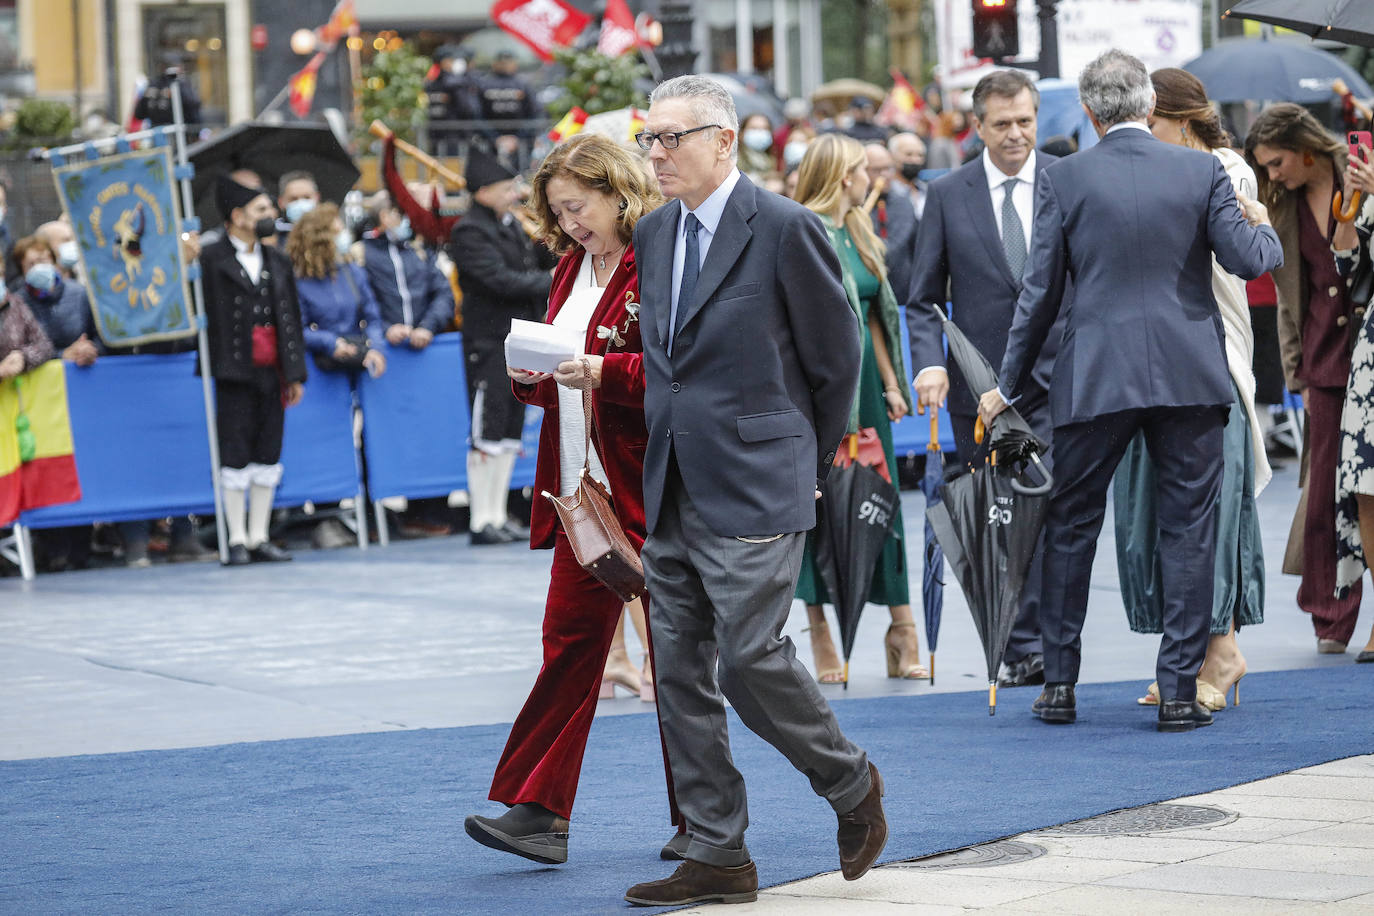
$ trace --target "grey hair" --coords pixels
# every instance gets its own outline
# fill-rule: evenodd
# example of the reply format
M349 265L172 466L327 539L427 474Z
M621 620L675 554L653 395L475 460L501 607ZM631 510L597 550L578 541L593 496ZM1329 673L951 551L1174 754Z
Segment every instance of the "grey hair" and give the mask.
M734 138L730 152L732 160L737 158L739 130L739 121L733 98L723 85L708 77L690 74L672 78L658 85L650 95L650 104L669 99L685 99L693 116L701 125L716 124L731 130Z
M1104 128L1129 120L1144 121L1153 107L1154 89L1146 67L1138 58L1118 49L1111 49L1096 57L1082 72L1079 79L1080 99Z

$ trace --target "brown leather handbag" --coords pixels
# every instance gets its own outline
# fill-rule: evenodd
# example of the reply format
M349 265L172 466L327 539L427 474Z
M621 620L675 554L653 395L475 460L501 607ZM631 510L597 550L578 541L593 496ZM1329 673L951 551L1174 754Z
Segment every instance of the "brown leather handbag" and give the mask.
M541 494L551 501L559 517L577 562L594 577L628 603L644 593L645 583L641 561L614 512L607 489L590 475L589 466L593 411L590 385L582 389L585 435L584 462L575 492L565 497L556 497L546 491ZM590 363L582 359L584 378L589 384L591 378Z

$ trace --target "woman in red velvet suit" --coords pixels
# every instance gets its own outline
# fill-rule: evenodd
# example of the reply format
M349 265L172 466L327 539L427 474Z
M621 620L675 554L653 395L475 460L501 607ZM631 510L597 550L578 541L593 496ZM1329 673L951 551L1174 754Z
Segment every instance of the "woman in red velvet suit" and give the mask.
M619 521L637 549L646 537L642 491L643 458L647 439L643 406L644 381L638 312L638 282L631 236L636 220L663 201L649 185L637 158L602 136L580 135L556 148L544 161L532 184L531 207L547 244L562 257L555 270L547 322L581 333L590 367L594 429L591 455L584 456L583 371L581 360L564 362L552 375L508 368L517 398L545 409L534 489L566 496L574 491L586 456L594 476L607 486ZM579 566L551 503L537 498L531 517L531 548L554 550L543 630L544 665L512 729L494 778L489 798L512 807L500 818L467 816L464 829L478 843L550 865L566 862L570 815L606 660L624 606L618 597ZM668 785L673 823L680 821Z

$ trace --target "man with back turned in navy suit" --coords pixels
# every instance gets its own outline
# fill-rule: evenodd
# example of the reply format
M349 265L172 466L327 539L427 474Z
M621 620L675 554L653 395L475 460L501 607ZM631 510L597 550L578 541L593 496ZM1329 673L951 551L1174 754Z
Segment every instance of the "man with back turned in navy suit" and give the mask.
M971 467L981 463L986 452L974 442L978 392L971 392L958 371L951 378L946 369L941 323L931 304L952 303L952 318L994 367L1001 362L1022 284L1033 217L1035 176L1056 158L1035 150L1039 94L1032 80L1021 70L997 70L980 79L973 92L973 122L986 148L980 156L930 185L918 236L906 313L913 365L919 368L915 380L919 412L948 404L959 459ZM1006 688L1044 682L1039 621L1042 549L1032 559L1017 618L1008 644L1000 684ZM1041 440L1051 445L1052 432L1047 391L1059 337L1052 333L1036 364L1035 373L1017 407ZM1052 471L1052 453L1042 457Z
M1157 674L1160 693L1158 730L1185 731L1211 724L1212 714L1196 701L1196 677L1207 648L1212 604L1218 499L1223 465L1223 429L1232 397L1221 318L1212 290L1212 254L1227 272L1250 280L1282 263L1282 249L1262 204L1237 197L1220 161L1208 154L1156 141L1146 124L1156 101L1148 74L1140 60L1114 48L1097 57L1079 76L1080 98L1102 140L1096 147L1052 163L1039 177L1029 265L1001 367L1001 387L981 394L980 414L987 422L1028 393L1037 355L1060 312L1069 275L1074 279L1074 303L1068 308L1050 390L1056 459L1046 523L1041 614L1046 685L1031 710L1046 723L1076 721L1076 691L1091 569L1111 478L1129 442L1140 431L1155 464L1164 610Z

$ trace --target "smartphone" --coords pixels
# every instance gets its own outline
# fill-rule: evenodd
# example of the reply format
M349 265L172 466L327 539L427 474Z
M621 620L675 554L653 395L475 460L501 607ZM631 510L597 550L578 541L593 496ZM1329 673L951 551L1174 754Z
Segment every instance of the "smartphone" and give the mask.
M1362 151L1361 146L1366 150L1374 147L1374 135L1369 131L1352 131L1347 134L1348 149L1351 156L1359 158L1367 163L1369 160L1367 152Z

